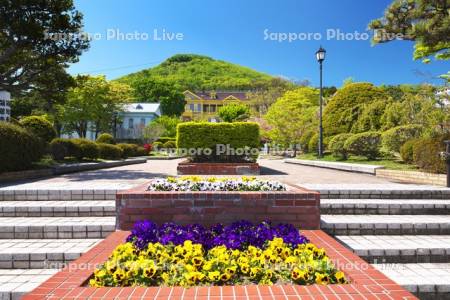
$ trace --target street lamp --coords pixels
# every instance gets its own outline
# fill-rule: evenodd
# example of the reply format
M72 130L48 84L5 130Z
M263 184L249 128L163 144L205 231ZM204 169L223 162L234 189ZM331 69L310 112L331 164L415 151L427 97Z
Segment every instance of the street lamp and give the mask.
M323 98L322 77L322 64L325 59L326 50L321 47L320 47L318 51L316 53L316 58L319 63L320 67L320 96L319 123L319 139L318 156L319 158L323 157L323 136L322 115Z

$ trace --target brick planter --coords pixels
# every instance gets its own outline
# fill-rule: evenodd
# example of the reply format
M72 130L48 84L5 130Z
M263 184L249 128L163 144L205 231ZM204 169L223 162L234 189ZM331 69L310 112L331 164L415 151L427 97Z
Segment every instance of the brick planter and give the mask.
M211 225L217 223L228 223L244 219L254 222L269 220L276 222L290 223L303 229L318 229L320 225L320 193L309 190L288 186L288 191L262 192L155 192L146 190L148 184L126 191L120 191L116 194L117 228L121 230L130 230L136 221L149 219L157 223L162 223L171 221L181 224L198 223L206 225Z
M106 261L115 247L124 241L129 232L115 232L66 268L52 277L30 293L21 299L26 300L51 299L57 300L62 299L80 300L85 299L131 299L135 300L152 299L198 299L204 300L213 299L217 300L248 299L294 299L298 300L303 299L337 299L407 299L412 300L417 298L368 264L326 234L319 230L309 231L305 230L301 232L317 246L324 249L331 260L346 276L350 280L350 284L336 285L312 285L308 286L288 285L258 286L260 285L196 287L187 289L180 287L130 287L122 288L118 287L98 288L86 287L86 283L98 265Z
M260 175L260 168L259 164L255 163L200 163L180 162L177 167L177 171L178 175Z

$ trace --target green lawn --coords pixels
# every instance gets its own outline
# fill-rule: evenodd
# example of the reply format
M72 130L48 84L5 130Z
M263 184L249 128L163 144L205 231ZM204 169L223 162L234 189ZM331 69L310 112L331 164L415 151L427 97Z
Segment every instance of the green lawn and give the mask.
M311 160L315 160L335 162L348 163L368 164L375 165L379 165L383 166L387 169L398 170L419 170L416 166L405 163L399 160L390 159L368 160L367 158L358 156L350 156L348 160L342 161L344 160L339 160L334 157L330 154L326 154L322 159L318 159L315 154L302 154L297 156L298 159Z

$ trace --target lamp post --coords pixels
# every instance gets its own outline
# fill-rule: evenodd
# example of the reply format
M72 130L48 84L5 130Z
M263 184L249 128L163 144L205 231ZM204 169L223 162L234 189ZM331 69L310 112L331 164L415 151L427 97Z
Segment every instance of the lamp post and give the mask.
M316 58L319 63L320 67L320 99L319 120L319 138L318 157L321 158L323 157L323 136L322 115L323 97L322 76L322 64L325 59L326 50L321 47L320 47L318 51L316 53Z

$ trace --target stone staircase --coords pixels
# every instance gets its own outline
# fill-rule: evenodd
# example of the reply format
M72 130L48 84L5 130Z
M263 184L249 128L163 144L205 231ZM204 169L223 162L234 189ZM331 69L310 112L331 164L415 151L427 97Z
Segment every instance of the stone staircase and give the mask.
M0 189L0 300L20 299L22 295L30 291L49 278L65 265L76 259L93 247L105 237L115 230L115 198L116 190L23 190Z
M450 189L423 186L407 185L382 186L362 188L354 186L351 188L347 187L319 188L321 195L321 228L393 280L415 294L421 299L450 299Z

